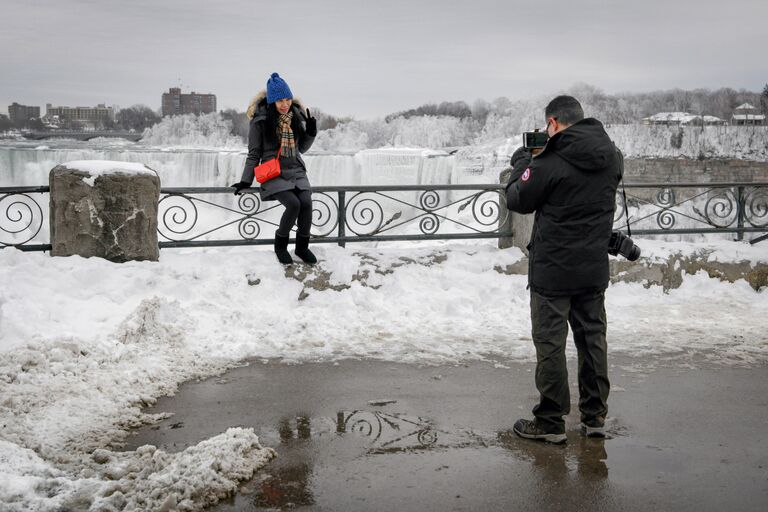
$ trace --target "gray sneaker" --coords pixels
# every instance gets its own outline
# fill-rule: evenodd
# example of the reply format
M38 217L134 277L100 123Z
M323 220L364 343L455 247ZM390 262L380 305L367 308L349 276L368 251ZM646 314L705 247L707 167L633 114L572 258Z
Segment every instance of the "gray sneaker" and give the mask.
M605 419L602 415L598 417L588 420L584 420L580 425L582 429L587 437L606 437L605 424Z
M535 420L520 419L514 424L513 431L519 436L528 439L540 440L556 444L560 444L566 442L567 438L565 432L548 432L544 430L536 424Z

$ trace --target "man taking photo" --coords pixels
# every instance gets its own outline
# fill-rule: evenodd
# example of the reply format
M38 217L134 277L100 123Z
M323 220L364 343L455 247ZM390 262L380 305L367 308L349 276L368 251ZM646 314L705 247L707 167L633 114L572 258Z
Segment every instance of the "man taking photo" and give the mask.
M534 420L519 419L513 430L521 437L559 443L566 442L564 416L571 411L565 351L567 332L570 324L578 354L579 407L582 428L588 436L603 436L609 391L604 294L609 282L608 252L612 229L616 191L621 175L621 157L599 121L585 117L580 103L572 96L557 96L546 106L545 114L549 139L541 152L534 156L525 148L518 149L512 157L513 172L506 190L507 208L522 214L536 212L529 246L529 267L528 276L533 340L537 356L535 382L540 395L539 403L533 408Z

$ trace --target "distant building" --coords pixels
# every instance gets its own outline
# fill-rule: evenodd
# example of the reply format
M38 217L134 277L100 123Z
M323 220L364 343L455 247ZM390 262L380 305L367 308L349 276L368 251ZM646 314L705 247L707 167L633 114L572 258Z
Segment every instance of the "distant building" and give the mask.
M95 107L76 107L60 106L54 107L49 102L46 106L46 117L48 121L56 119L58 120L79 121L89 124L94 125L100 122L113 121L115 113L113 107L108 107L104 104L100 104Z
M162 116L168 116L186 114L202 114L216 112L216 96L213 94L197 94L194 91L188 94L182 94L180 88L170 88L168 92L162 94Z
M654 125L694 126L711 125L727 125L726 121L715 116L705 115L697 115L684 112L662 112L642 119L643 124Z
M12 105L8 106L9 119L13 122L22 121L26 121L30 119L40 119L40 106L31 106L21 105L15 102Z
M757 113L758 109L754 106L748 103L745 103L735 108L730 122L734 125L762 125L766 124L766 115Z

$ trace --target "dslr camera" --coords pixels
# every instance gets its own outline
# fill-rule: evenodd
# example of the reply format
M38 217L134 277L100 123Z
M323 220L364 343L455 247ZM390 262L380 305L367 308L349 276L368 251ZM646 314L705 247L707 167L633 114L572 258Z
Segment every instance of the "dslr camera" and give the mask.
M547 132L542 132L537 129L531 132L523 132L523 145L527 150L535 149L539 149L543 148L546 144L549 137Z
M630 261L636 261L640 256L641 250L638 246L634 244L633 240L628 236L619 231L613 231L610 238L608 250L608 254L615 256L619 254Z

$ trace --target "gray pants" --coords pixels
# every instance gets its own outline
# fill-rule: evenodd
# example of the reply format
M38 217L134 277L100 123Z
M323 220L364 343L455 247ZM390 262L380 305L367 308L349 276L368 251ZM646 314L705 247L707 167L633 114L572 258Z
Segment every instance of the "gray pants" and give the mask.
M537 355L535 382L540 395L540 402L532 409L537 422L543 429L561 433L564 428L563 416L570 412L570 396L565 352L568 327L570 323L578 355L579 408L582 422L607 414L607 401L610 386L608 376L606 332L607 324L604 303L604 291L586 293L568 296L545 296L531 290L531 306L532 335Z

